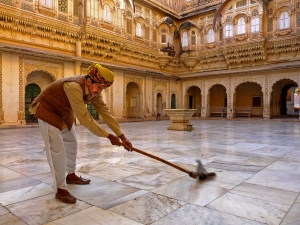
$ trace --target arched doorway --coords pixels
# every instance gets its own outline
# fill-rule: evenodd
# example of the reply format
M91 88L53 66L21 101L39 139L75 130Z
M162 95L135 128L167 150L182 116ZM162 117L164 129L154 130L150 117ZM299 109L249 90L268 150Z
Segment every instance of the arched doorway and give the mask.
M202 100L201 92L200 88L196 86L192 86L187 90L186 99L185 108L188 109L197 109L197 112L195 114L197 115L201 113L201 103L202 105L201 98Z
M262 117L263 115L263 95L261 86L259 84L252 82L247 82L241 84L236 87L233 99L234 111L235 117L242 116L251 117L255 116L258 117Z
M31 103L36 96L50 84L54 81L54 77L50 74L44 71L34 71L29 74L28 75L26 79L27 81L25 91L25 120L26 122L30 122L37 121L33 114L32 116L28 110L30 106Z
M162 116L163 110L163 99L161 93L159 93L157 94L156 107L156 113L158 117Z
M32 83L28 85L25 90L25 121L28 122L36 122L37 120L37 119L34 115L29 112L30 105L35 98L39 95L41 91L40 87L36 84L34 83Z
M226 117L227 113L227 98L226 89L223 85L217 84L213 86L209 89L208 103L210 111L210 116L217 116Z
M131 82L127 85L126 94L126 104L127 114L127 118L139 118L141 117L140 102L140 97L139 88L137 84L133 82Z
M173 94L171 96L171 109L176 109L176 96L177 95Z
M299 110L298 108L294 108L294 101L299 99L295 98L294 99L294 94L295 90L298 85L297 83L289 79L284 79L277 81L272 87L271 97L270 104L270 114L271 118L286 117L288 118L293 117L298 118L299 116Z
M92 116L95 120L98 120L99 118L97 110L95 108L91 102L90 101L87 105L87 109L88 111Z

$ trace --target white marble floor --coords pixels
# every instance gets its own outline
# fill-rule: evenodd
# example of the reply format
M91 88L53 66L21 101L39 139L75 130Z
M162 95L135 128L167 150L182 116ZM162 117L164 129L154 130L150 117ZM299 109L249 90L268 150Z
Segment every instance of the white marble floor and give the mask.
M266 224L275 225L300 224L300 150L298 149L300 141L300 122L286 122L255 120L219 120L192 120L195 131L167 131L170 121L166 120L128 123L121 123L121 127L135 147L174 163L192 171L196 170L196 159L201 159L207 170L216 172L216 176L200 182L191 178L186 174L160 162L135 152L128 152L120 147L111 146L108 140L95 137L85 128L81 126L76 127L79 143L77 173L92 180L89 185L68 185L69 191L79 199L75 204L65 204L55 199L52 187L52 180L38 127L6 129L0 129L0 224L11 225L21 224L38 225L42 224L57 225L71 224L73 225L122 224L189 225L225 225Z

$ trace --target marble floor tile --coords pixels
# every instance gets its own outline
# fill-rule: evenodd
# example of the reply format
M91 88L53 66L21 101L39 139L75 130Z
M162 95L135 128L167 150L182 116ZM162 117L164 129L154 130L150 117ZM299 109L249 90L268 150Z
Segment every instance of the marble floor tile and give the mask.
M91 207L91 205L85 203L79 200L77 200L76 204L66 204L60 201L55 198L54 194L49 194L32 199L9 205L7 207L11 212L29 225L41 225L54 220L64 217L77 212Z
M245 161L240 164L245 165L249 165L261 167L265 167L271 164L279 158L277 157L263 157L259 156L261 157L252 157Z
M209 185L209 181L206 182L204 181L199 182L197 179L190 178L192 177L185 176L185 177L178 179L160 187L152 190L152 192L169 197L182 201L192 203L197 205L204 206L216 199L230 190L227 189L213 186Z
M230 193L226 193L217 199L213 202L206 206L211 209L216 210L234 215L248 219L259 222L272 225L279 225L281 221L290 208L289 206L271 202L254 198L247 197L235 194Z
M0 216L6 214L10 212L5 208L5 207L0 204Z
M281 159L281 160L292 161L300 163L300 152L297 150L298 151L294 150L296 151L292 151L284 155Z
M100 178L85 175L82 177L86 178L91 179L91 183L88 185L68 185L68 189L75 197L92 205L105 209L109 205L116 200L139 191L139 189L118 183L107 180Z
M115 224L124 225L141 225L141 223L138 223L132 220L118 214L110 211L101 209L96 207L91 207L89 208L81 211L57 220L50 222L44 225L63 225L67 224L78 225L86 224L103 225L117 225Z
M53 184L53 177L51 172L47 172L45 173L38 174L34 175L31 175L32 178L39 181L49 185L52 186Z
M236 186L244 182L250 178L255 174L255 172L247 171L230 171L222 169L218 169L211 167L205 166L207 167L205 167L208 172L215 172L216 174L217 175L213 177L209 177L206 181L209 181L210 185L224 188L231 189Z
M13 190L19 189L24 187L36 185L41 183L41 182L35 179L33 179L29 177L23 177L21 178L12 180L1 182L0 183L0 193L1 193Z
M14 215L11 213L6 213L8 214L0 215L0 224L5 225L28 225L18 217Z
M92 176L98 177L113 181L128 177L133 175L138 174L143 172L144 171L135 167L131 167L126 165L123 165L119 166L115 166L107 168L108 169L95 170L92 172L87 173Z
M300 174L300 163L292 161L293 162L287 161L282 161L281 159L279 160L278 160L267 167L266 166L266 170L284 171L287 172L296 174Z
M53 189L51 186L42 183L37 185L26 187L15 190L10 191L2 193L0 193L0 203L5 206L15 203L24 201L25 200L35 198L39 196L45 195L51 193L53 193Z
M115 207L109 209L114 212L127 217L140 223L145 224L150 224L167 215L181 207L187 203L180 201L160 195L153 193L148 193L130 201Z
M247 157L246 157L230 155L218 154L220 155L214 156L208 159L212 160L212 162L226 162L237 163L241 163L247 160L249 158Z
M25 176L19 173L7 168L0 166L0 182L2 182L16 179L20 178L25 177Z
M261 225L264 224L259 222L253 221L240 217L214 210L199 206L191 204L187 204L174 212L155 222L151 225L184 225L182 224L191 225L229 225Z
M266 170L266 169L259 172L245 182L255 184L268 187L277 188L289 191L295 192L299 192L300 190L300 174L294 174L292 170L288 172L284 171Z
M300 201L298 201L294 203L285 217L280 225L299 225L300 223Z
M214 162L209 163L204 166L217 169L221 169L229 171L250 172L258 172L263 169L265 168L261 166L251 165L244 164L244 162L240 163L232 162L218 162L212 161Z
M0 205L0 223L36 225L43 224L66 224L70 220L86 225L103 224L127 224L184 224L211 225L277 224L284 225L291 224L298 225L300 212L300 170L299 165L300 159L299 142L300 128L299 123L261 120L257 118L221 119L202 119L198 118L191 121L195 129L191 132L166 130L171 121L167 120L133 123L120 123L123 132L136 148L160 157L189 171L196 171L197 165L196 160L200 159L208 172L216 172L216 176L199 182L191 178L185 173L161 162L138 153L126 151L123 147L112 146L108 139L95 137L85 127L77 126L78 148L76 173L91 180L90 185L68 185L68 189L79 200L73 205L64 204L55 198L52 187L53 181L44 150L44 144L38 127L7 129L0 129L0 200L5 206ZM109 129L107 125L101 124L105 129ZM89 216L83 221L85 215Z
M120 179L116 180L116 182L120 183L134 187L141 189L147 190L151 190L158 187L177 179L183 176L185 176L185 174L171 173L164 171L163 171L156 169L152 169L150 170L146 170L141 173L130 176Z
M135 192L131 194L125 196L109 202L104 205L104 204L100 207L103 209L109 209L122 204L129 201L134 199L138 197L147 193L148 193L148 191L142 190Z
M28 176L39 174L51 171L49 165L47 161L43 161L45 162L29 163L21 164L10 166L8 168L15 171L19 172L21 174ZM39 169L37 171L37 165Z
M247 183L243 183L229 191L231 193L240 195L254 198L268 201L285 205L290 206L293 204L299 193L295 192L287 191L275 188L273 188L262 186Z

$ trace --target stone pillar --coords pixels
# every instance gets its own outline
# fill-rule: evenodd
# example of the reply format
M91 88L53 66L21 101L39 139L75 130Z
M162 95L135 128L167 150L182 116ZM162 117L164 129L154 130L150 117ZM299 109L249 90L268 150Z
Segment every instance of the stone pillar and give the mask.
M76 41L76 56L80 58L81 56L81 41Z
M231 78L229 78L229 83L228 90L226 90L227 96L227 117L228 119L232 119L233 117L233 107L235 104L235 97L233 92L232 94L232 89Z
M265 75L265 79L264 84L265 82L263 93L263 118L267 120L271 119L270 118L270 101L269 84L269 76L267 75Z
M77 75L81 75L81 61L77 60L76 60L74 64L74 74Z
M2 114L0 111L0 119L4 125L13 125L25 122L24 103L23 101L25 93L24 92L25 86L24 88L23 67L23 60L19 60L19 56L15 54L11 53L2 53L2 93L6 94L2 96Z

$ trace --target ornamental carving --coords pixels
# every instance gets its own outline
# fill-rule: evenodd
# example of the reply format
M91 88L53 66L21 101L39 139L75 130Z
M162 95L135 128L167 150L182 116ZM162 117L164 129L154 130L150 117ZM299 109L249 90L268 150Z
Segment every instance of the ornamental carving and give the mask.
M233 79L232 84L233 91L234 89L235 91L238 85L239 87L239 85L244 83L251 82L256 83L260 85L262 89L262 92L264 92L263 87L264 87L263 83L264 85L264 77L262 76L253 77L251 76L245 76L247 77L237 78L239 79L233 78L232 81Z
M208 94L211 88L216 85L221 85L225 87L226 91L227 91L229 87L229 83L228 79L224 79L226 78L222 79L217 79L207 80L206 82L207 92L208 90L207 94Z
M295 82L299 85L299 70L298 68L298 72L295 71L293 72L297 72L296 73L292 74L288 72L290 71L284 71L284 73L280 74L273 75L270 77L270 81L269 86L271 89L275 83L281 80L286 79L287 79L291 80Z
M25 118L24 103L25 105L24 96L25 87L24 84L24 71L23 60L24 60L22 56L20 56L19 59L19 105L18 118L18 122L22 123L25 122Z

